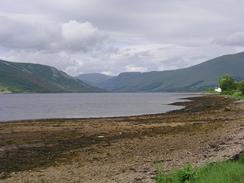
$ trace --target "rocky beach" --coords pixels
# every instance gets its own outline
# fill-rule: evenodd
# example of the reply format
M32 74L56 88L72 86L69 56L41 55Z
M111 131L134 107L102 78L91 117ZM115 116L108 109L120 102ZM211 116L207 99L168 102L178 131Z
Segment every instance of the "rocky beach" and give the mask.
M59 119L5 122L0 123L0 182L7 183L14 183L18 182L23 183L29 182L34 183L59 182L90 183L149 183L154 182L155 172L158 167L168 170L181 167L189 162L196 166L209 162L219 161L223 160L230 159L242 152L244 143L244 128L242 127L244 119L244 103L240 102L236 102L232 99L227 97L216 95L206 95L202 96L190 98L190 101L177 103L175 105L186 106L183 109L162 114L134 116L128 117L81 119Z

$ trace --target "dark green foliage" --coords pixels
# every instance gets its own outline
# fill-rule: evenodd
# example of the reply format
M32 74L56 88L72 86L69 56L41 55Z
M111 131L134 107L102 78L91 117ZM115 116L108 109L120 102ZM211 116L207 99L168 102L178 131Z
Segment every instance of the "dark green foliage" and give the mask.
M61 71L60 71L53 67L38 64L20 63L8 62L0 60L0 90L7 90L13 92L79 92L98 91L96 88L92 87L81 81L72 77Z
M228 74L224 74L226 75L221 76L219 80L219 85L223 92L224 91L232 91L236 89L236 87L235 80Z
M224 74L219 80L219 86L221 87L222 91L221 95L228 95L238 100L243 99L244 99L244 81L242 81L238 82L233 79L234 78L227 74Z
M191 181L195 181L196 177L196 173L192 166L190 164L188 165L178 172L178 179L180 183L187 183Z
M244 96L244 81L240 81L238 84L238 89Z

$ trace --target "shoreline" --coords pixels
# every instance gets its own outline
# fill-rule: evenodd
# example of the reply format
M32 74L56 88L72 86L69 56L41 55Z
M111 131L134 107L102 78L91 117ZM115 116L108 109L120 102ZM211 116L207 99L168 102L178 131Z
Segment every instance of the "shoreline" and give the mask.
M62 180L62 182L69 182L77 179L82 182L104 182L108 183L116 181L119 182L136 182L137 178L146 183L152 182L156 167L163 163L164 169L170 169L183 166L186 162L191 162L195 165L200 165L207 161L223 160L230 158L239 152L241 144L236 142L239 133L243 133L240 127L240 120L243 116L244 105L235 103L232 99L221 96L211 95L206 95L198 97L190 97L190 101L173 103L179 105L184 105L185 108L178 110L160 114L145 115L124 117L87 119L69 119L35 120L10 123L6 122L0 122L0 132L1 136L0 141L0 174L3 182L46 182L56 182Z

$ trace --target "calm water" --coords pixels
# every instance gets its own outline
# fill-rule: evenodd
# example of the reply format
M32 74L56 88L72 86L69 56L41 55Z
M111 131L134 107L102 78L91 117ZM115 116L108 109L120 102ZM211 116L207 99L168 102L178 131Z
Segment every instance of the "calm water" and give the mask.
M0 94L0 121L31 119L52 118L74 118L97 117L125 116L132 115L150 114L166 112L168 111L183 108L178 106L167 105L173 102L179 101L184 98L192 95L189 94L165 93L89 93L84 93L80 94Z

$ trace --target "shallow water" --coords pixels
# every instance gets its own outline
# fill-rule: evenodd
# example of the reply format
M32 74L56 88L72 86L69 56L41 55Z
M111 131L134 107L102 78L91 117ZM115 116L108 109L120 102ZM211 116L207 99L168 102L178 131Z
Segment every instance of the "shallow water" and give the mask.
M76 118L99 117L106 117L125 116L160 113L183 108L180 106L167 105L179 101L183 98L192 96L192 94L164 93L68 93L66 94L0 94L0 121L21 120L27 119L60 118Z

